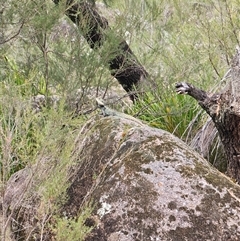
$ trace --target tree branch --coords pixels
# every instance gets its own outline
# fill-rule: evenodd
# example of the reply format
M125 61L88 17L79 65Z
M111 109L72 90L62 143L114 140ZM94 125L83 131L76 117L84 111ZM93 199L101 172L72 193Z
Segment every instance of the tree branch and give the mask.
M10 41L19 35L23 26L25 22L23 20L17 32L15 32L17 33L7 39L1 42L0 43L1 44L5 44L5 43Z
M130 94L130 98L134 101L137 97L136 91L134 95L133 93L134 89L139 90L142 83L146 81L148 74L142 65L141 65L125 40L121 39L116 34L115 38L117 42L113 49L109 49L110 52L109 57L107 60L109 67L112 76L115 77L125 90ZM84 37L92 49L98 48L102 46L107 37L107 32L110 28L106 19L98 14L97 10L90 4L86 1L81 1L67 0L66 5L66 14L79 28L81 30ZM61 1L58 0L53 0L54 3L57 4Z
M240 48L237 48L236 54L232 60L231 71L231 79L229 84L227 88L220 93L208 94L204 91L193 86L193 85L186 83L176 83L176 89L177 93L182 94L187 94L191 96L198 101L199 105L209 114L213 121L217 129L225 151L228 161L228 165L227 169L230 176L240 183Z

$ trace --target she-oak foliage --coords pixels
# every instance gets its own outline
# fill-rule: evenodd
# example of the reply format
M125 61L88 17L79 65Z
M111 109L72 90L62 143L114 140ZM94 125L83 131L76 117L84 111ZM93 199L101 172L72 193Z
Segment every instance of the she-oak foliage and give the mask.
M60 160L64 168L57 180L51 176L39 187L42 203L41 212L50 217L57 210L57 206L50 206L51 201L59 198L64 201L64 192L52 188L54 182L63 181L59 184L63 189L67 188L66 175L68 164L75 161L71 153L73 146L64 149L60 156L58 150L65 142L66 130L70 139L74 140L77 128L84 123L84 118L72 119L72 113L66 110L67 97L72 95L79 88L82 94L80 101L84 101L85 95L91 87L108 90L109 86L117 85L115 77L133 99L138 91L138 82L146 79L154 89L139 89L145 92L134 106L127 109L128 113L137 116L152 125L169 131L189 141L206 118L203 114L196 115L199 109L195 103L185 96L176 96L173 85L177 82L187 81L209 90L223 87L220 81L228 69L235 47L239 42L239 1L205 1L201 4L194 1L159 1L149 0L107 1L109 8L104 8L106 16L84 1L8 1L2 3L0 18L0 120L0 165L1 193L3 193L7 181L11 174L28 165L34 165L39 161L41 156L52 153L51 159ZM43 107L41 112L35 113L32 109L30 98L38 94L49 96L55 94L64 97L61 103L55 110L47 105ZM73 236L84 223L81 219L74 224L71 219L68 224L56 214L52 228L60 240L66 237L60 231L62 227ZM4 227L2 231L3 240L7 238ZM51 130L54 130L54 144ZM193 126L187 127L194 120Z

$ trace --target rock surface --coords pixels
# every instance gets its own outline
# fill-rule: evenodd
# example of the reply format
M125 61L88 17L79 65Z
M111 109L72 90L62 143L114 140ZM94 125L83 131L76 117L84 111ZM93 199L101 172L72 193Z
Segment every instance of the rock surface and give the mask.
M150 241L162 241L223 240L240 240L240 187L214 168L204 159L180 140L167 132L149 127L131 120L115 117L108 117L95 121L89 121L81 130L76 141L75 153L78 153L77 165L71 168L70 177L71 184L67 191L69 199L62 208L63 213L71 218L78 215L80 208L91 201L96 205L91 217L87 220L86 224L94 227L86 241L135 241L139 240ZM14 205L8 190L6 198L9 205ZM13 185L10 179L9 188ZM12 195L15 200L17 195Z

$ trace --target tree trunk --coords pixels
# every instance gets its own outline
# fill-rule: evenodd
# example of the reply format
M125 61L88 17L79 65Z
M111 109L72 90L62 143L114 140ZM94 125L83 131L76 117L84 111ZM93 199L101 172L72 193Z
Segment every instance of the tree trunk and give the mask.
M115 77L129 95L134 102L138 95L136 91L140 91L140 86L143 84L141 83L146 81L148 74L142 65L141 65L125 40L122 39L118 41L117 47L116 45L113 50L109 49L110 53L107 61L109 65L109 69L111 70L111 75ZM91 48L95 49L102 46L106 38L106 33L110 28L106 19L98 14L97 10L91 4L85 1L66 0L66 15L78 26ZM61 1L58 0L53 0L54 3L57 4ZM116 37L117 41L119 38L117 35Z
M187 94L191 96L198 101L199 105L207 112L212 119L217 129L225 151L228 161L227 173L239 183L240 183L240 49L237 49L237 53L233 59L231 69L231 79L228 87L223 92L219 93L209 94L204 91L197 88L190 84L186 83L180 83L176 84L176 89L179 94Z
M210 116L197 132L195 136L188 143L192 148L198 152L206 159L216 168L220 171L224 173L226 173L227 169L227 160L222 143L215 125L212 120Z

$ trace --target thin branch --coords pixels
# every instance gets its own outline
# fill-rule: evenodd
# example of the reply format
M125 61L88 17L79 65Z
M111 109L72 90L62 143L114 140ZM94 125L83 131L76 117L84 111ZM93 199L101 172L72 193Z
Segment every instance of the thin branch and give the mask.
M15 33L12 37L10 37L2 42L0 42L0 44L5 44L5 43L10 41L16 37L20 34L21 30L22 29L25 22L26 21L23 21L20 26L17 32L16 31L16 35Z

